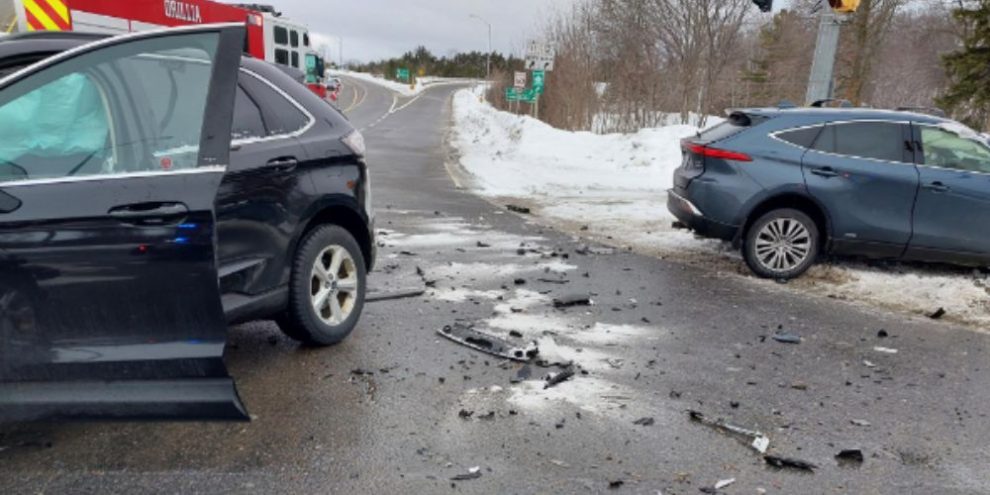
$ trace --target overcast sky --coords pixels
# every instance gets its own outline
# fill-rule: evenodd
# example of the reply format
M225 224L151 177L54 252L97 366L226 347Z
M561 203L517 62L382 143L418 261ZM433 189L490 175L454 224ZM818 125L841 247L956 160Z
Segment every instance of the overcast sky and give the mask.
M289 17L307 24L312 32L333 37L329 59L338 60L337 37L343 38L344 60L374 60L398 56L422 44L438 55L448 55L456 52L487 49L487 26L481 21L470 18L472 14L485 18L493 25L493 48L499 52L521 55L527 40L539 32L542 25L557 12L574 4L578 0L266 0ZM788 0L777 0L778 7L786 4Z

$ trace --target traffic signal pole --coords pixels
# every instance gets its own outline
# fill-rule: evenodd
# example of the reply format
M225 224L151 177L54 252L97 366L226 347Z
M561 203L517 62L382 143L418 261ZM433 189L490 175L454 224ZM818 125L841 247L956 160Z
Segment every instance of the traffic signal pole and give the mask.
M821 16L813 63L806 98L808 103L831 98L833 94L833 89L834 72L841 28L839 16L828 8L823 8Z

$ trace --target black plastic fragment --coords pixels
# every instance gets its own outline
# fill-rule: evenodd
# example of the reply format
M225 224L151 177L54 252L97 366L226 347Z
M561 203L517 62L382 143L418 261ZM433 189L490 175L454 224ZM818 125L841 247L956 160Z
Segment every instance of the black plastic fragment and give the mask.
M794 344L799 344L802 342L802 338L798 335L780 332L776 332L772 337L776 341L781 343Z
M575 368L572 364L558 373L548 378L546 383L543 389L548 389L566 381L573 377L575 374Z
M857 465L861 464L866 460L861 449L845 449L836 454L835 458L839 463L841 465Z
M940 319L946 315L947 311L943 308L939 307L934 313L929 314L929 318L936 320Z
M812 472L818 467L814 464L803 460L773 455L765 455L764 459L767 464L780 469L792 469L810 472Z
M522 207L517 205L509 204L505 207L510 211L522 214L531 214L531 209L527 207Z
M425 293L425 289L404 289L388 292L369 292L366 297L365 301L369 303L386 301L418 297L423 295Z
M587 295L581 295L569 295L554 299L553 304L554 308L560 309L581 306L588 306L592 305L592 299Z

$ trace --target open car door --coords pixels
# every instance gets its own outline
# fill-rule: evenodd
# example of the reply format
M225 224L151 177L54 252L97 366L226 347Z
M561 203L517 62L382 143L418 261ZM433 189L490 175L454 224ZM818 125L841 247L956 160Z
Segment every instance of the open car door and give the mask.
M102 40L59 54L0 80L0 421L61 418L246 419L245 412L223 362L227 330L218 285L214 200L228 162L234 97L245 33L243 25L208 25L136 34Z

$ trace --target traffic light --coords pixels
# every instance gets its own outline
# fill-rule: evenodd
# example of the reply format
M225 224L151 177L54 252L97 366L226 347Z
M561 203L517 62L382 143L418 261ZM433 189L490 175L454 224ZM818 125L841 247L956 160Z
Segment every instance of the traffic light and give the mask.
M860 7L861 0L829 0L829 5L835 12L840 13L851 13L856 11Z
M753 0L754 4L756 4L760 10L760 11L764 12L768 12L772 11L773 5L773 0Z

